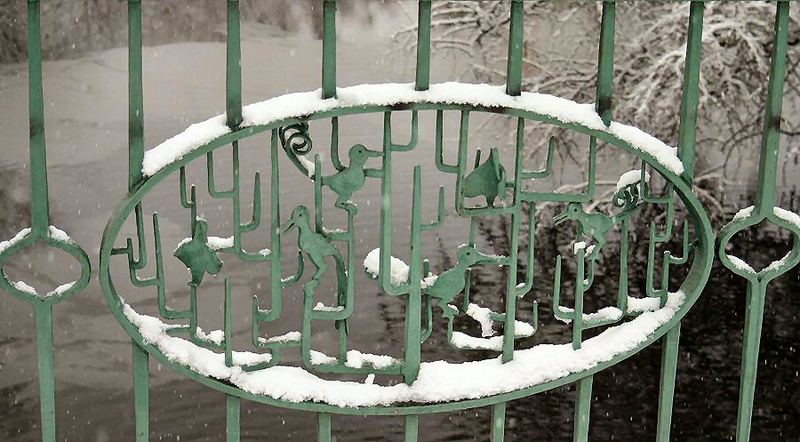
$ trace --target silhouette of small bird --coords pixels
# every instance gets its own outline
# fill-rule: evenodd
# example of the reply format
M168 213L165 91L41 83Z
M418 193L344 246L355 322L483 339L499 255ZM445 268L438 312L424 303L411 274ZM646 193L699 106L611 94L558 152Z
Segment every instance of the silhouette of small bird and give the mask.
M346 290L347 286L345 264L340 252L324 235L315 231L310 226L309 217L309 210L304 206L300 205L293 210L289 220L282 227L284 233L296 226L298 230L298 248L306 254L317 269L312 278L315 288L328 267L324 258L329 255L335 260L338 286L337 290L339 305L343 305L346 301Z
M350 160L348 167L334 175L328 177L324 177L322 182L338 195L335 206L342 209L355 211L355 205L350 202L353 193L359 190L365 183L366 177L364 167L369 157L376 157L381 155L381 153L367 149L363 144L356 144L350 148L348 155Z
M457 295L463 291L466 283L466 272L469 267L478 263L485 262L497 262L499 257L494 257L480 253L474 248L463 244L458 250L458 258L455 266L445 271L439 275L434 283L425 290L426 294L439 299L439 306L443 308L454 299Z

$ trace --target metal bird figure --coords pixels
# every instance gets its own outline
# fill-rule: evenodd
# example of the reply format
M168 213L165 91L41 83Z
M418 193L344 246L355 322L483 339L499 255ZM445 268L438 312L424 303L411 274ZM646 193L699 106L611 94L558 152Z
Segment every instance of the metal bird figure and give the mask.
M435 298L439 299L438 305L447 313L447 304L451 302L457 295L463 291L466 283L466 271L473 265L484 262L497 262L499 258L479 253L474 247L463 245L458 248L458 258L455 266L445 271L439 275L434 283L425 290L426 294Z
M338 195L335 206L342 209L355 212L357 210L354 204L349 201L353 193L359 190L365 183L366 177L364 167L369 157L378 157L382 153L375 151L371 151L361 144L356 144L351 147L348 154L350 159L348 167L334 175L323 178L322 183L327 186Z
M298 248L305 253L317 269L312 276L311 288L315 288L328 267L324 258L328 256L332 256L336 264L337 280L337 292L339 305L343 305L346 301L346 290L347 286L345 264L340 252L324 235L313 230L309 223L309 210L304 206L300 205L293 210L290 218L281 228L285 232L294 227L298 227Z
M506 194L506 172L500 161L499 152L497 148L492 148L489 157L484 163L477 167L468 175L464 179L464 184L463 191L465 197L473 197L484 196L488 206L493 206L495 200L499 195L502 199Z
M218 274L222 267L222 262L215 252L207 243L208 239L207 236L208 226L205 220L198 218L195 222L194 234L191 240L181 243L177 249L173 253L181 262L189 268L191 275L191 280L188 284L192 286L198 286L202 281L205 272L207 272L212 275Z

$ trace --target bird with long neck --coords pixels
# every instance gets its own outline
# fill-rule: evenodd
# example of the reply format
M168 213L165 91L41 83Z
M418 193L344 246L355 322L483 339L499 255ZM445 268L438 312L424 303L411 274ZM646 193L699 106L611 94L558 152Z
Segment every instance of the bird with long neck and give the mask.
M338 195L335 206L348 211L357 212L355 205L350 200L352 194L362 188L366 180L365 165L369 157L381 156L380 152L368 150L363 144L356 144L351 147L348 153L350 161L348 167L334 175L327 177L323 177L322 183L327 186Z
M328 267L325 261L325 257L331 256L336 263L338 305L345 305L347 289L347 279L344 261L340 252L323 234L317 232L310 227L309 217L309 210L304 206L300 205L293 210L289 220L282 227L284 232L296 227L298 231L298 248L307 255L317 270L312 276L311 287L315 289Z
M447 315L448 311L447 305L460 293L464 290L466 284L467 270L472 266L479 263L488 262L498 262L500 257L486 255L478 251L474 247L463 245L458 248L458 258L455 266L439 274L434 283L424 290L427 295L438 299L438 305Z

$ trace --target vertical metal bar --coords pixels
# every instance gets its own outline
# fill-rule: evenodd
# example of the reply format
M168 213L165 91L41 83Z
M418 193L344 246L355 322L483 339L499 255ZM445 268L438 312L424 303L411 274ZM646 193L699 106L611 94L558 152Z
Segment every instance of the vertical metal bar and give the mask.
M324 0L323 7L323 43L322 66L322 99L332 98L336 96L336 0Z
M657 435L656 440L659 442L668 442L670 439L671 423L678 357L679 348L681 323L679 322L671 329L670 329L662 340L662 353L660 379Z
M750 440L752 414L757 376L758 360L766 293L766 285L753 281L748 281L743 346L743 353L741 367L739 401L738 408L736 442L746 442Z
M574 308L574 317L572 323L572 345L575 350L580 349L582 344L583 318L583 305L585 289L585 249L579 249L577 256L577 261L576 282Z
M404 421L405 421L404 430L404 442L417 442L418 438L419 416L417 415L406 415Z
M780 135L780 125L786 65L787 39L789 4L786 0L778 3L775 22L773 50L767 96L758 180L758 185L755 202L755 211L759 214L771 214L776 201L776 187L775 178L777 174L777 169Z
M416 79L415 90L428 90L430 81L430 49L431 27L431 0L419 0L418 11L418 26L416 64Z
M133 340L132 345L132 360L134 380L135 428L137 442L145 442L149 440L149 354Z
M507 64L507 78L506 93L509 95L521 95L522 77L523 35L524 12L522 0L513 0L511 7L511 18L509 28L508 57Z
M231 287L229 278L225 278L224 285L224 302L223 306L224 326L224 340L225 362L226 366L230 367L233 365L232 348L232 317L231 294Z
M786 63L789 4L786 0L777 3L774 33L774 40L766 107L764 118L764 124L755 208L756 215L763 216L772 215L776 201L776 179L779 150L781 116ZM744 442L750 440L752 413L757 377L758 359L766 293L766 281L749 279L747 290L747 301L740 380L740 389L737 419L737 441Z
M38 0L30 0L28 4L27 12L28 22L29 90L29 145L31 189L31 227L34 234L46 235L49 225L49 204L47 178L43 95L41 49L40 24L40 5Z
M695 158L697 114L699 99L699 83L701 56L704 8L704 1L692 1L690 7L687 42L684 70L683 90L680 113L680 122L678 140L679 155L684 165L683 179L691 184L694 176Z
M501 403L495 404L492 407L492 414L491 418L492 422L490 442L503 442L504 437L506 406L505 402Z
M129 153L129 190L133 190L143 178L142 169L142 164L144 153L143 110L142 75L142 45L141 22L141 7L140 0L128 0L128 16L129 20L128 33L128 94L129 98L128 129Z
M421 266L422 262L421 225L422 188L421 181L421 166L417 165L413 171L412 219L411 226L411 262L409 276L409 291L407 301L405 327L405 346L403 370L404 382L409 384L415 381L418 374L421 360L420 352L421 346L421 301L422 295L420 285L422 274Z
M576 385L576 404L574 416L574 425L573 440L576 442L587 442L588 438L590 417L592 390L593 374L578 381Z
M522 160L524 148L525 129L525 122L523 118L518 118L517 123L514 182L512 222L510 234L507 283L505 301L504 329L502 362L508 362L513 359L515 335L517 288L517 278L519 239L520 222L522 202L520 196L522 185Z
M613 85L613 76L615 29L615 0L604 0L603 4L601 24L600 43L598 54L598 63L596 110L606 125L610 124L611 116Z
M227 442L239 442L240 438L240 398L232 395L226 395L226 430Z
M318 442L331 442L332 436L332 428L331 415L326 413L318 413Z
M238 127L242 121L241 77L240 22L239 4L239 0L228 0L227 5L227 31L226 70L226 124L232 129Z
M56 442L55 401L55 382L52 314L52 305L37 301L34 305L34 313L36 325L36 337L38 356L38 362L42 440L48 442Z
M623 315L627 312L628 302L628 294L629 290L628 286L629 282L628 277L628 261L629 257L628 230L629 232L628 220L623 220L622 223L621 230L619 271L618 296L618 304L617 306L621 311Z

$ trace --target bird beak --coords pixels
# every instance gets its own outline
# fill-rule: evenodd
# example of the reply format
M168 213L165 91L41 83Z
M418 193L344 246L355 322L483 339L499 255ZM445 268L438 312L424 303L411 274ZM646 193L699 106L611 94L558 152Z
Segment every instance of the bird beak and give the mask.
M566 212L560 213L562 214L556 215L553 219L554 221L554 225L558 225L562 223L568 219L568 213Z
M365 154L369 157L378 157L382 156L382 152L366 149L365 150Z
M281 226L282 232L285 233L296 225L294 219L289 219L288 221Z
M497 262L498 257L497 256L487 255L480 252L479 253L476 249L476 252L478 256L476 259L476 263L488 263Z

